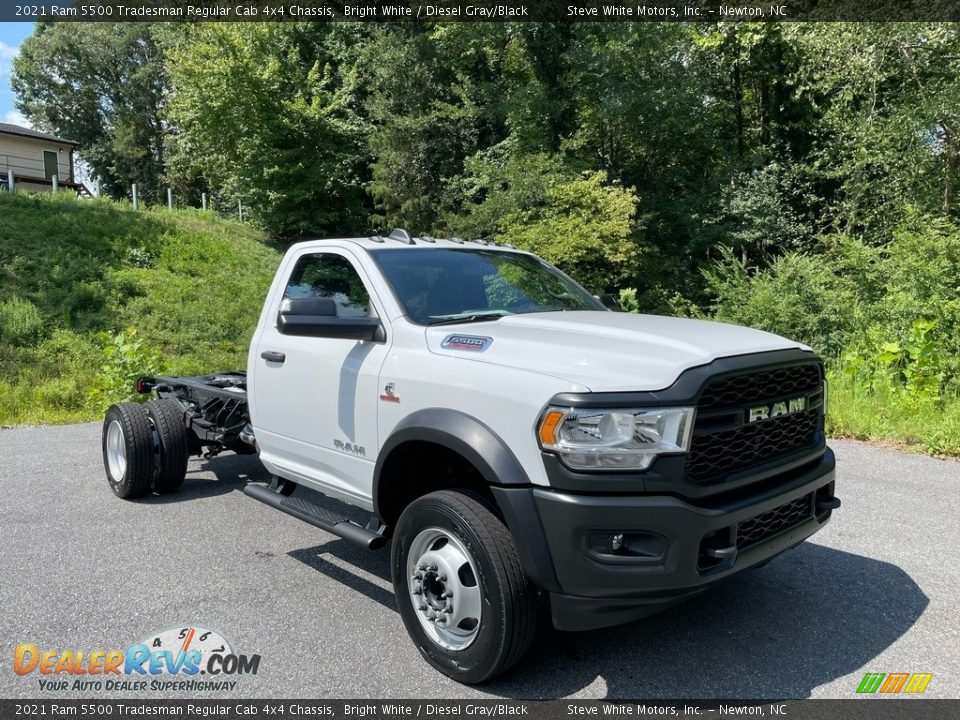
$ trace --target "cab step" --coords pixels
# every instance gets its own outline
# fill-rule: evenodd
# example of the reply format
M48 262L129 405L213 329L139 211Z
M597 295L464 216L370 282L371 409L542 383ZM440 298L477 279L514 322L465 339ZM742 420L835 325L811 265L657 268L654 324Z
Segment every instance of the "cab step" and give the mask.
M335 512L295 497L286 497L264 485L248 484L244 489L244 493L253 498L302 521L370 550L377 550L386 543L387 539L384 535L362 526Z

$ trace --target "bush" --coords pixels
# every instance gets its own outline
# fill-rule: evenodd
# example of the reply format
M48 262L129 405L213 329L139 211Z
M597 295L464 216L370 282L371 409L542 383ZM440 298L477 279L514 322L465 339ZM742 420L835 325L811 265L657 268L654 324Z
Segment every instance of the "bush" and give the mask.
M139 395L135 389L135 382L138 377L162 374L163 362L158 352L144 347L143 343L136 339L136 329L129 328L124 331L116 334L103 333L99 335L102 343L102 362L88 394L89 402L96 411L104 411L111 403L134 400L143 400L146 396Z
M839 372L849 381L858 384L873 393L900 394L905 398L921 400L934 400L940 398L944 383L946 362L941 350L934 341L933 332L936 326L936 322L922 319L914 321L910 335L905 343L881 339L866 343L845 352L834 365ZM875 330L871 335L879 335Z
M24 346L33 344L43 336L45 325L40 312L34 304L22 298L15 297L10 300L0 302L0 341L16 346Z
M897 228L888 244L873 248L853 238L843 236L823 238L816 254L789 253L770 261L764 268L749 267L729 250L721 251L721 259L704 273L714 299L713 317L764 329L808 343L826 358L830 383L829 431L836 435L890 440L938 454L960 454L960 229L946 220L912 214Z
M710 311L715 319L770 331L809 344L826 355L837 356L849 344L858 324L858 317L862 312L856 286L824 257L791 252L774 260L765 269L751 268L727 248L719 248L721 259L704 271L708 289L715 299Z
M640 307L636 288L624 288L620 290L617 300L623 312L636 313L640 313Z

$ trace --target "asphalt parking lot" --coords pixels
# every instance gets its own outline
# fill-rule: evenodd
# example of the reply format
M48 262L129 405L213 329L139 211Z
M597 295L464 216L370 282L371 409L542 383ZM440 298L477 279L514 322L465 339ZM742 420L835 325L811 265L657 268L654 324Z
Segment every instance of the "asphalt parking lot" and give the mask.
M803 546L692 601L650 619L619 628L576 634L542 631L531 654L515 670L479 688L462 687L433 671L406 638L389 582L388 549L371 554L245 497L243 485L267 479L256 458L229 456L191 461L185 487L176 495L125 503L111 495L100 460L100 425L0 429L0 697L150 697L149 692L41 692L36 673L21 677L11 671L15 645L28 642L50 649L124 648L162 629L190 625L220 630L237 652L261 654L259 673L240 678L233 692L193 694L197 697L422 698L744 698L852 697L864 672L933 672L926 696L960 698L960 464L849 442L832 442L838 457L837 492L844 502L828 527Z

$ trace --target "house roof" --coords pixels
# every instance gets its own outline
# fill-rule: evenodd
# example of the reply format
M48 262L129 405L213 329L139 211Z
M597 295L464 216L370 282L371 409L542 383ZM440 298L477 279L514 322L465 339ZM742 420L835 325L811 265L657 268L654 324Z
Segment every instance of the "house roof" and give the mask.
M59 137L55 135L12 124L4 123L0 123L0 133L2 133L43 140L47 140L59 143L73 145L79 144L75 141Z

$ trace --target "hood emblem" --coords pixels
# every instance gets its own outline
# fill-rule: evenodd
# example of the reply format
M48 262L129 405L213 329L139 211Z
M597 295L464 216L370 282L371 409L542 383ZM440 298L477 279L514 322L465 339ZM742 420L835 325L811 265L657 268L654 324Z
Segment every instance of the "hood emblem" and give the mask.
M452 334L445 337L440 346L446 349L476 352L483 352L492 344L493 338L485 336L481 336L457 334Z

